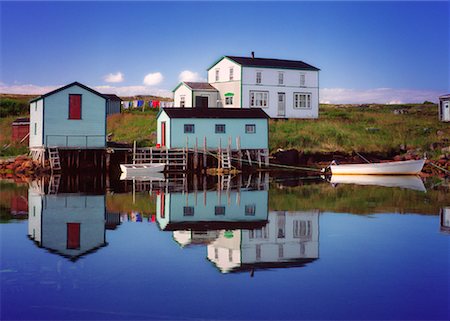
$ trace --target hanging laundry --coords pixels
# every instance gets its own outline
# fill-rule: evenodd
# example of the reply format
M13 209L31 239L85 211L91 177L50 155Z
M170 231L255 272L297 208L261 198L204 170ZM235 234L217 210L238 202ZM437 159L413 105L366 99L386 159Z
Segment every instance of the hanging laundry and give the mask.
M137 105L137 107L142 107L144 105L144 101L142 100L138 100Z
M149 100L148 103L148 107L152 107L152 100Z
M138 107L138 100L133 100L133 107L136 108Z

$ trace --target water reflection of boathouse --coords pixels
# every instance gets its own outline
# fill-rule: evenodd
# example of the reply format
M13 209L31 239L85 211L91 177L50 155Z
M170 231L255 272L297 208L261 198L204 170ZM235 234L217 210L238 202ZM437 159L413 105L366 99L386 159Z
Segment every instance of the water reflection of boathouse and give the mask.
M171 231L187 230L200 231L243 228L253 229L262 227L267 223L268 207L268 190L230 190L225 193L218 191L205 191L198 193L161 193L157 199L156 211L158 224L162 230Z
M107 222L105 208L105 195L83 195L71 193L46 194L39 188L31 186L29 190L29 206L28 235L38 246L73 260L75 260L82 256L95 251L102 247L107 245L105 233L105 222Z
M222 273L245 271L252 271L258 269L285 267L299 267L318 259L319 255L319 211L296 212L274 211L269 213L268 224L259 229L247 230L221 231L219 237L208 245L208 259L216 265Z

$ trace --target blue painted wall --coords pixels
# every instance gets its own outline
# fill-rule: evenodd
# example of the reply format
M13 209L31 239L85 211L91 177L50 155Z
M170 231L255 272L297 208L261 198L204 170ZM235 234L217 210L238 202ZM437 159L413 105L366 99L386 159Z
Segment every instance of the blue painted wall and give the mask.
M186 146L186 136L188 139L188 146L193 149L197 138L199 148L203 147L203 141L205 136L207 139L207 147L211 149L218 149L220 140L222 148L227 147L229 136L232 140L232 149L236 149L236 137L240 136L242 149L268 149L268 119L248 119L244 118L240 119L232 118L234 119L200 118L177 118L168 120L166 113L162 112L158 118L158 133L157 142L161 143L161 121L166 119L167 129L166 136L169 148L182 148ZM225 124L226 128L226 132L222 134L215 133L215 124ZM195 124L195 133L184 133L184 124ZM252 134L245 132L245 124L256 124L256 132Z
M101 148L106 146L106 141L105 137L106 131L106 99L76 85L55 93L44 98L44 144L45 146ZM69 119L69 94L82 94L81 120Z

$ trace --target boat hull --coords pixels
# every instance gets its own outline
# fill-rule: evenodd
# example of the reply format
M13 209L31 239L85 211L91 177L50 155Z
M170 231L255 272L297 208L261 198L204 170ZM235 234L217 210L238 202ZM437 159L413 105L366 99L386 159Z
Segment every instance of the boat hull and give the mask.
M164 171L165 165L165 163L162 163L158 164L120 164L121 171L128 176L147 175L152 173L156 173Z
M328 180L331 184L335 185L344 184L350 184L370 186L396 187L400 188L426 192L426 189L424 185L422 180L417 176L413 175L403 175L399 176L391 175L332 175Z
M383 163L357 164L330 165L329 167L333 175L415 175L421 172L422 169L425 162L425 160L412 160L408 161L391 162Z

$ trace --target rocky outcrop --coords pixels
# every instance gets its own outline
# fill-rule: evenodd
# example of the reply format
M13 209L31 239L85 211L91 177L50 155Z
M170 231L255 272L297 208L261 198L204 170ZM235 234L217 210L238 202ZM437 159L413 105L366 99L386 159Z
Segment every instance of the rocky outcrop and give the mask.
M29 156L22 155L12 159L0 160L0 177L7 178L12 178L15 176L38 176L48 172L49 168L41 165L38 161L33 161Z

